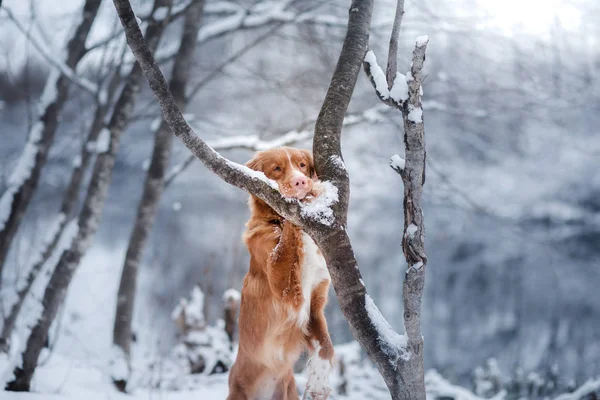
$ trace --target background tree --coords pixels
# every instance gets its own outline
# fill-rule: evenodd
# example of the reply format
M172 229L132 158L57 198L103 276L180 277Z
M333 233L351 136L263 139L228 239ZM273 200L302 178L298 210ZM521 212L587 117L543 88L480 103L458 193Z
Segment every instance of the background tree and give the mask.
M77 220L70 242L61 252L60 258L46 287L42 301L42 312L29 334L26 347L22 354L22 362L15 368L14 379L7 384L6 389L13 391L29 391L32 377L36 369L40 353L48 337L49 330L64 299L73 275L83 256L87 250L96 231L106 197L121 137L128 123L142 80L142 71L139 65L135 63L115 105L109 122L102 136L95 145L98 153L82 210ZM159 41L170 19L166 18L151 18L146 35L151 51L156 50ZM162 7L172 7L172 0L154 0L153 12Z
M162 119L155 133L153 153L144 184L143 193L138 208L125 259L117 296L117 306L115 316L113 334L113 344L118 347L116 354L125 354L127 366L130 370L130 361L132 333L132 323L138 271L143 251L154 220L158 204L164 188L164 179L169 163L171 151L172 133L167 123ZM178 106L183 108L186 103L186 88L190 75L196 44L196 40L201 24L204 5L204 0L193 0L185 15L180 47L175 57L169 87ZM116 379L119 387L126 387L126 380Z
M2 278L2 271L12 242L26 210L36 189L58 126L62 109L68 97L69 79L79 62L85 54L85 43L100 6L101 0L87 0L82 11L82 18L67 46L64 64L62 60L56 62L62 68L55 68L48 79L41 100L39 108L39 120L31 127L27 144L19 161L9 180L7 188L0 199L0 283Z

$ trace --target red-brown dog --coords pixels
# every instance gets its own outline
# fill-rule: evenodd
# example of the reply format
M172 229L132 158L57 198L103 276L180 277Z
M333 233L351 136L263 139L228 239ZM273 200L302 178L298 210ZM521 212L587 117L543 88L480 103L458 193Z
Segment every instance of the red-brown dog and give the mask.
M323 256L313 240L300 228L285 220L260 199L250 196L251 217L247 224L244 240L250 252L250 268L244 280L239 321L239 351L229 377L229 400L297 400L298 396L292 368L303 350L307 349L315 354L308 364L309 378L306 391L315 399L327 399L330 390L327 381L333 355L333 349L324 314L330 278ZM312 156L309 151L283 147L257 153L247 164L249 168L262 172L269 178L276 181L283 196L304 201L316 194L318 183L314 169Z

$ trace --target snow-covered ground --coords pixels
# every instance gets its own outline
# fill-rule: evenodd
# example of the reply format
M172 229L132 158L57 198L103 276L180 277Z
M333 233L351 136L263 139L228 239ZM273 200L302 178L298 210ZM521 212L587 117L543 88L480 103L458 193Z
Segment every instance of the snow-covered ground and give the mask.
M139 376L130 393L124 394L117 391L112 384L107 359L82 359L72 358L45 350L41 358L43 363L37 371L33 381L32 393L1 392L0 399L7 400L142 400L154 399L171 400L218 400L227 398L227 373L222 373L210 375L198 374L169 375L168 368L162 369L165 360L154 362L151 368L141 371L133 371ZM362 354L357 342L336 346L336 360L330 379L330 384L333 390L330 400L388 400L390 396L381 377L376 370ZM429 370L425 377L428 400L446 399L461 400L477 400L486 398L496 400L510 399L506 391L502 389L488 397L478 396L466 388L451 383L434 370ZM600 379L588 381L575 391L557 396L538 396L560 400L579 400L600 394ZM306 372L301 372L296 375L296 380L301 396L306 383ZM340 360L343 360L345 373L341 375ZM483 382L482 387L491 386L491 382ZM531 397L524 395L519 398L524 400ZM6 365L0 359L0 368Z
M100 360L79 360L48 352L41 357L44 363L36 373L33 383L33 393L2 392L0 398L8 400L36 400L40 399L57 400L88 400L126 399L130 400L155 399L174 400L225 399L227 395L227 374L202 375L204 374L181 376L177 378L182 385L180 390L167 389L158 387L152 388L143 387L133 389L131 394L120 394L111 383L108 366ZM346 370L345 377L341 377L338 362L329 381L334 389L331 399L361 400L366 399L380 400L389 399L389 395L381 378L375 369L365 360L361 360L359 345L355 342L335 347L337 355L345 360ZM428 399L451 398L458 400L474 400L480 399L467 389L451 384L432 369L426 375ZM296 379L300 392L306 383L305 373L298 373ZM345 382L347 395L340 394ZM160 370L152 372L156 378L160 378ZM494 397L499 400L505 397L503 392ZM600 388L600 381L596 381L596 386Z

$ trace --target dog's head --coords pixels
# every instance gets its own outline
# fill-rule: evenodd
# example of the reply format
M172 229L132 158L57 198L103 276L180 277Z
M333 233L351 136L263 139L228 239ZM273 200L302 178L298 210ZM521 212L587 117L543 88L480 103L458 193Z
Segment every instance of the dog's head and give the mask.
M268 178L277 182L280 191L284 197L300 199L304 199L313 189L314 180L316 179L312 154L308 150L285 147L278 148L257 152L251 160L245 165L254 170L263 172Z

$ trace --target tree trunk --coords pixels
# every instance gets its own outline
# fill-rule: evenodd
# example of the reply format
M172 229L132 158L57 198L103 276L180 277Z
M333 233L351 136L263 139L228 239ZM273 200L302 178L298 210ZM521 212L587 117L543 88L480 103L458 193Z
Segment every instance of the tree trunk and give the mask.
M206 167L227 182L260 198L287 220L303 228L316 242L325 258L340 305L354 335L365 349L383 376L393 399L425 399L422 375L422 338L420 334L420 306L426 258L422 247L423 237L421 203L421 187L424 181L424 149L423 129L420 95L421 72L428 38L419 38L413 56L412 81L408 86L406 98L410 96L407 118L405 135L407 156L410 163L408 181L412 186L405 202L415 201L416 205L408 205L405 224L405 234L411 237L402 244L411 269L407 273L404 298L406 305L405 319L408 338L398 335L389 325L366 292L346 229L349 194L349 177L342 158L340 142L343 121L367 47L372 10L372 0L353 0L350 8L348 28L340 56L316 124L313 149L317 174L325 179L327 193L317 198L319 213L299 202L287 201L262 176L224 158L199 137L187 123L173 99L163 76L145 43L128 0L113 0L128 39L128 44L142 67L151 87L161 106L164 116L174 133ZM386 77L379 67L380 76ZM416 224L417 232L411 227Z
M167 123L163 119L155 134L154 147L151 162L145 179L142 197L138 207L137 214L126 254L117 296L117 302L113 333L113 343L123 351L118 354L125 354L128 366L130 359L130 347L132 335L132 323L136 291L138 270L145 246L154 221L158 204L164 189L164 180L171 153L173 135ZM184 107L186 103L185 91L194 57L198 32L200 28L205 0L194 0L193 4L189 7L186 13L180 47L175 59L170 84L170 89L176 102L179 107ZM125 381L119 383L125 386ZM120 381L123 379L114 379Z
M61 74L57 69L53 69L49 75L41 100L40 111L41 117L31 128L26 146L20 158L16 168L9 180L7 189L0 199L0 283L2 276L2 272L9 250L23 217L36 189L59 123L60 115L68 96L69 78ZM67 46L65 65L74 70L85 53L85 43L99 9L101 0L86 0L82 12L81 21Z
M23 286L17 293L17 299L11 308L3 323L0 335L0 352L8 352L10 345L10 339L18 316L26 298L37 276L56 248L69 222L74 218L82 181L92 157L94 150L88 148L87 144L96 141L100 133L104 127L106 115L110 109L110 101L121 80L119 71L115 71L108 88L107 102L97 104L93 122L90 128L86 141L82 147L80 156L74 166L69 184L65 192L59 213L58 221L49 238L44 244L28 273Z
M40 353L48 336L49 329L56 316L58 309L65 299L69 284L80 261L87 250L96 231L108 190L117 151L119 147L121 136L125 129L132 113L143 75L140 66L136 62L129 75L125 85L115 105L114 110L107 128L110 132L110 140L106 149L97 148L98 155L95 164L91 180L83 206L77 222L77 232L72 241L62 253L45 291L42 303L43 311L29 335L20 365L14 369L14 379L6 385L6 389L13 391L29 391L31 380L35 371ZM146 36L150 49L154 51L167 23L167 19L160 21L151 19L148 28ZM155 0L154 9L163 6L170 6L173 0Z

